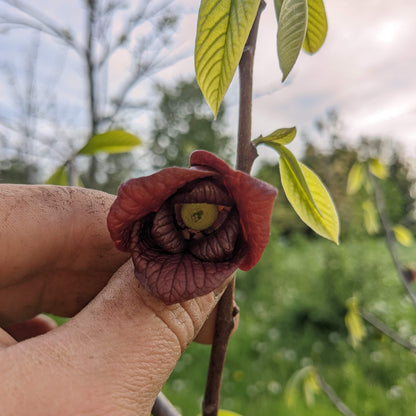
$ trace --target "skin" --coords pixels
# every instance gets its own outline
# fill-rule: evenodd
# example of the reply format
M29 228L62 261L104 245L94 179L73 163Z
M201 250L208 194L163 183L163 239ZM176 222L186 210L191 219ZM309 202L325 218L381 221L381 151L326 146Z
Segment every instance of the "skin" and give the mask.
M0 414L6 416L103 415L149 415L155 399L186 347L198 336L198 341L210 342L212 338L215 307L226 285L212 293L183 303L167 306L147 293L139 284L133 273L133 267L128 255L115 249L107 231L106 217L114 196L86 189L49 186L0 185ZM43 312L74 317L59 328Z

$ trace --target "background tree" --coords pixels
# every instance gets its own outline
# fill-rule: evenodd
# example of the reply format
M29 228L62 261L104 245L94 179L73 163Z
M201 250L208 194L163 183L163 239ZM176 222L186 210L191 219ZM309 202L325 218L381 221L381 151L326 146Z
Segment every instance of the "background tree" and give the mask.
M46 11L26 1L1 0L0 25L2 36L7 36L11 30L25 30L34 40L38 47L30 47L34 52L29 54L26 76L26 86L21 90L13 80L13 74L16 69L3 55L2 64L7 76L12 76L11 93L19 96L20 108L14 108L11 116L0 117L0 121L8 136L15 137L7 143L10 148L24 142L29 148L29 154L36 153L34 148L60 148L61 144L56 141L56 137L62 138L59 120L59 115L65 107L65 96L59 93L64 90L64 80L59 79L63 71L62 61L76 59L80 65L84 92L84 101L76 122L78 133L71 127L65 138L71 135L72 150L97 133L111 129L128 126L133 114L137 118L137 113L148 104L135 98L134 89L141 80L172 62L173 57L167 59L166 47L170 41L170 33L174 28L177 20L176 16L164 1L136 1L128 3L122 1L100 0L84 0L79 12L82 17L84 28L68 27L65 21L58 21L50 18ZM41 81L37 70L43 63L36 52L39 46L46 47L51 45L51 39L64 50L59 55L52 47L48 64L55 61L56 69L45 85L45 80ZM115 56L121 51L129 51L131 60L130 68L122 77L109 83L108 73ZM96 178L97 168L96 158L92 157L88 176L83 178L88 186L99 187L100 181ZM40 138L36 123L41 123L48 126L50 134ZM67 158L70 153L64 149L63 153ZM36 146L31 146L32 140L36 140ZM45 86L45 94L40 93Z
M195 80L184 80L172 87L158 85L157 90L160 96L157 108L153 120L149 148L154 155L152 159L154 168L160 168L168 166L184 166L188 163L189 155L193 150L200 149L207 150L216 154L223 159L229 162L233 155L233 146L232 138L224 133L227 129L225 120L226 112L226 106L222 105L215 121Z
M28 164L23 160L17 158L8 159L0 160L0 183L35 183L38 175L38 169L36 165Z

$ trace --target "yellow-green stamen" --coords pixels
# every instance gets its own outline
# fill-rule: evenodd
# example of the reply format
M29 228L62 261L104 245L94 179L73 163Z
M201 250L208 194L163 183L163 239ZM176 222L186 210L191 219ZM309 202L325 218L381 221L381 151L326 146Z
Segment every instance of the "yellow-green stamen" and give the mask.
M181 210L181 216L184 223L188 228L198 231L201 231L206 229L213 225L216 220L218 216L218 209L217 205L213 204L201 203L193 203L189 204L183 204Z

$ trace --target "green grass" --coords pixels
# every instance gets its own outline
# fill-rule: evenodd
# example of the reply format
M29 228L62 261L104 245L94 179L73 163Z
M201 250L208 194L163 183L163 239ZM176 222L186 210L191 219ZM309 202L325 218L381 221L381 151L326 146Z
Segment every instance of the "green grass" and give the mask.
M285 406L284 395L286 383L293 373L306 365L315 364L327 381L351 409L359 416L416 415L416 362L411 354L368 326L368 334L359 348L355 351L350 344L344 322L346 300L354 294L358 296L361 305L389 324L394 329L410 340L416 326L416 312L407 298L397 277L383 240L368 239L344 241L339 247L322 239L307 240L299 236L285 241L273 237L260 263L252 271L238 275L236 297L241 310L240 328L230 341L223 381L221 406L247 416L270 415L300 416L307 415L334 416L340 414L323 394L317 395L314 407L308 407L301 394L293 407ZM187 350L163 391L185 416L196 416L200 411L209 355L209 347L194 344ZM412 248L401 252L405 260L412 260Z

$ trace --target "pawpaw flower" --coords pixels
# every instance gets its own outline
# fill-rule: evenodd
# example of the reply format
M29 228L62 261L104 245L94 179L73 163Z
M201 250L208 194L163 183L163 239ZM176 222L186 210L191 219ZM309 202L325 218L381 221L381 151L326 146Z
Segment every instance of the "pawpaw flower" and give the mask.
M273 205L277 192L272 186L240 171L234 170L216 156L206 151L195 151L190 158L190 168L170 167L149 176L129 180L120 186L117 197L110 210L107 221L111 237L119 249L130 252L135 266L135 275L144 287L152 294L168 304L176 303L206 294L218 287L237 269L249 270L258 262L268 242L270 231L270 219Z

